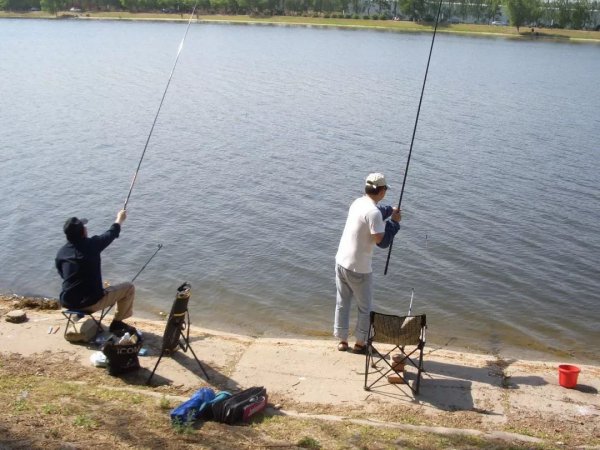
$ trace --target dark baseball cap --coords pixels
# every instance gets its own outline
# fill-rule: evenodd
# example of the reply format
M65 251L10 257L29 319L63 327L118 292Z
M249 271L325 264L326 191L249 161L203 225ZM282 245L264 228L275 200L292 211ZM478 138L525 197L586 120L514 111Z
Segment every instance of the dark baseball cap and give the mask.
M69 240L78 238L83 236L84 225L88 223L88 219L83 218L79 219L76 217L70 217L65 223L63 229L65 234Z

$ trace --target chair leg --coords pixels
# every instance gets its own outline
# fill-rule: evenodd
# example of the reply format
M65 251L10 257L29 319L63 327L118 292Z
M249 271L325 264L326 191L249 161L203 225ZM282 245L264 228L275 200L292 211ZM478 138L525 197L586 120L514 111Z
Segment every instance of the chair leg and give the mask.
M371 387L368 387L368 376L370 364L369 366L370 359L372 358L372 347L370 343L371 342L367 342L366 356L365 363L365 373L364 390L369 391Z
M424 344L421 344L420 347L419 362L417 370L417 375L416 384L415 395L418 395L420 387L421 375L423 371L423 350Z
M67 313L63 311L62 313L65 318L66 318L67 322L63 335L65 338L70 328L75 326L74 322L72 318L73 313Z
M67 322L63 335L65 338L71 328L73 328L73 332L76 332L76 324L73 318L74 315L80 319L84 317L88 314L86 313L74 310L65 311L67 310L61 312L64 317L66 318Z

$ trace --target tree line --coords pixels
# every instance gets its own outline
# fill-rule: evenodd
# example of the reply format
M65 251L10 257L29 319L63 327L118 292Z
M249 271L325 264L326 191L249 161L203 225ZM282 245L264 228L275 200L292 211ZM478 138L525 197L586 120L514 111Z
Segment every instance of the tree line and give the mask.
M201 14L246 14L258 16L283 15L334 18L365 19L377 19L381 20L400 19L427 22L434 22L438 4L437 0L198 0L197 10ZM593 29L600 30L600 0L445 0L442 5L441 21L489 24L505 15L513 26L538 26L577 29ZM120 11L141 12L190 13L197 0L74 0L0 0L0 10L21 11L40 9L53 13L74 7L86 11Z

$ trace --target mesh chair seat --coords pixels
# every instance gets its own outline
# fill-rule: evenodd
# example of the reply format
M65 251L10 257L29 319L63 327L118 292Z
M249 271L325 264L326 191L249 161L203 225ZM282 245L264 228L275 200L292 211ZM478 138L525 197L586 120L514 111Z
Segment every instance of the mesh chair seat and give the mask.
M395 375L412 390L415 394L419 394L420 381L423 370L423 351L425 343L426 315L402 316L384 314L371 311L370 316L370 325L367 343L367 350L365 366L365 380L364 389L369 390L378 382L389 375ZM405 378L403 369L397 370L399 366L394 365L390 363L392 352L400 353L403 363L414 367L417 371L416 381L412 387ZM377 347L382 348L381 344L393 345L390 351L380 352ZM368 381L370 368L376 369L372 373L376 379L370 383Z

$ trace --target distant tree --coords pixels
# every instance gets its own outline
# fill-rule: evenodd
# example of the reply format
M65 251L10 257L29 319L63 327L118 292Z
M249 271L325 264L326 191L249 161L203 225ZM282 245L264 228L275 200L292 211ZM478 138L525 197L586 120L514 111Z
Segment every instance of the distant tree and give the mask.
M211 0L210 4L211 8L212 11L218 13L225 14L229 13L228 8L228 4L227 0Z
M592 24L596 27L596 31L600 31L600 1L598 0L594 0L591 5L591 20Z
M267 0L239 0L240 8L244 9L248 14L258 14L262 13L266 10L267 4Z
M329 13L340 10L342 9L339 0L323 0L322 7L324 12Z
M561 28L567 28L571 21L571 5L569 0L556 0L554 5L557 10L556 15L556 19L557 25Z
M485 14L485 8L486 6L484 0L472 0L469 6L469 15L475 18L476 22L479 23L481 22Z
M288 13L297 14L302 12L303 5L303 1L301 0L286 0L285 3L284 9L286 13Z
M579 0L572 5L571 25L573 29L583 29L591 18L591 12L592 12L590 3L586 0Z
M501 9L501 0L488 0L484 9L484 16L487 21L490 22L496 19L500 15Z
M551 0L545 0L541 9L541 13L540 15L542 23L546 25L546 26L550 25L554 23L556 19L554 4L549 1Z
M448 0L448 1L442 4L442 12L441 10L442 17L448 20L453 17L454 13L454 0Z
M391 9L391 4L389 0L376 0L376 3L378 6L379 13L381 13L385 11L390 11Z
M23 0L0 0L0 10L21 11L29 10L33 6L40 7L39 1Z
M52 14L56 14L59 10L64 10L66 6L66 1L64 0L40 0L40 5L42 10L46 11Z
M470 11L470 2L468 1L463 1L459 3L458 13L460 18L464 21L469 17Z
M348 9L350 2L350 0L337 0L338 8L337 6L338 11L343 11L344 13L348 13Z
M511 25L515 26L519 32L520 27L529 23L538 21L540 12L537 0L506 0L506 5Z
M138 0L138 9L143 11L154 10L158 9L158 1L156 0Z
M239 10L239 5L237 0L211 0L211 8L217 12L229 14L237 14Z
M427 12L425 2L424 0L400 0L400 9L403 14L409 17L413 20L420 20L425 17Z
M120 0L121 6L124 10L130 11L134 12L138 10L139 6L139 4L138 0Z

